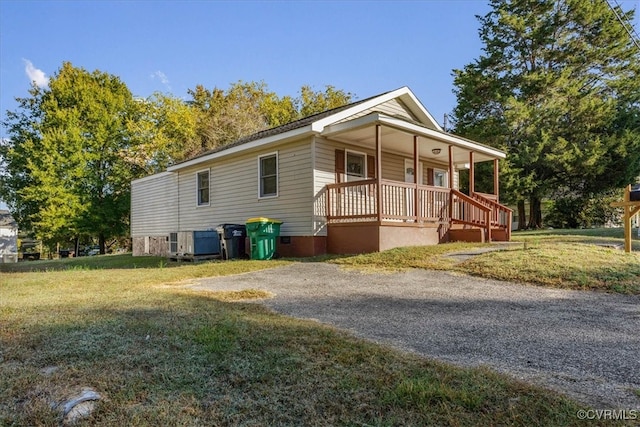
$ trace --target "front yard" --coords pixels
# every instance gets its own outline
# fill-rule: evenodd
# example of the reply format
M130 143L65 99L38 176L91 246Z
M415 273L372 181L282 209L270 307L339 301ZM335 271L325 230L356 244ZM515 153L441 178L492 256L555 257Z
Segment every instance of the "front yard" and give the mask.
M259 289L241 292L205 293L185 290L184 284L193 278L244 273L295 261L238 261L180 265L157 258L120 255L3 265L0 275L0 425L60 425L60 404L87 386L103 395L95 411L79 425L531 425L584 425L576 415L582 406L554 393L529 386L483 369L461 369L369 343L332 328L279 315L244 300L269 296ZM453 252L468 252L483 246L458 243L428 247L397 249L382 253L327 259L348 268L396 271L407 268L443 269L545 286L640 294L640 255L586 243L601 239L617 241L618 237L532 233L514 235L518 243L507 250L483 254L462 262L448 255Z

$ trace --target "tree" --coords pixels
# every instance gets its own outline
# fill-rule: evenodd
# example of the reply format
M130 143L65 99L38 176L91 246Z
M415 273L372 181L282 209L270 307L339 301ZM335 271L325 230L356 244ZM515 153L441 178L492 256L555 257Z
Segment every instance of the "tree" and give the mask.
M324 91L313 91L310 86L303 86L297 99L287 96L280 97L269 90L265 82L246 82L238 81L225 90L217 88L209 90L200 85L188 91L192 99L188 103L193 108L196 119L196 133L200 143L200 150L214 149L236 141L241 138L266 129L276 127L316 113L341 106L351 102L353 94L327 86Z
M461 70L454 70L454 84L458 102L454 112L456 132L506 150L508 157L504 169L505 182L503 199L518 204L518 216L521 227L525 223L524 202L528 199L530 204L529 227L542 227L541 199L569 193L588 198L624 184L629 177L640 173L637 154L640 150L640 132L636 122L640 95L640 53L606 2L589 0L491 0L492 12L478 19L481 23L480 36L484 44L484 54ZM618 15L629 22L633 19L633 11L625 13L617 8Z
M274 127L295 120L297 113L290 97L279 98L274 92L270 92L265 83L239 81L233 84L226 91L216 88L209 90L200 85L193 90L188 91L192 98L189 103L194 109L196 116L196 132L200 140L200 150L207 150L226 145L239 139L270 127Z
M350 103L354 95L352 93L337 89L330 85L325 86L325 91L314 91L309 85L303 85L300 90L300 94L297 100L299 118L305 117L345 105Z
M146 99L136 99L132 106L126 122L127 130L130 140L130 145L127 155L127 162L143 170L147 174L152 174L165 170L167 166L195 155L200 151L200 143L197 137L197 111L185 101L167 94L155 93Z
M6 125L10 137L1 147L0 154L4 163L4 173L0 180L0 190L13 212L19 212L18 218L22 226L26 225L48 245L77 236L85 234L98 237L101 253L105 252L105 239L125 234L128 230L128 219L130 200L130 181L144 172L143 168L129 161L131 145L126 123L135 103L126 85L119 78L99 71L89 72L66 61L50 81L48 88L32 87L29 98L18 99L19 109L9 113Z

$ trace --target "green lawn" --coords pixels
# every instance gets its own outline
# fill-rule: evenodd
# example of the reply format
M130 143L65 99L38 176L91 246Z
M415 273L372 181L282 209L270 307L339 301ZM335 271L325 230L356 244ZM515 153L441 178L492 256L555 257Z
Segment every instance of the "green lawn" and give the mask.
M619 246L624 244L621 229L592 229L588 230L546 230L514 233L512 241L523 243L499 251L482 254L459 264L447 254L467 251L474 248L492 247L490 244L452 243L433 246L400 248L383 252L338 258L329 261L346 267L372 271L397 271L409 268L420 268L457 271L488 278L559 288L631 294L640 294L640 252L627 253L607 246ZM640 239L635 238L633 250L640 251Z
M357 339L345 333L319 324L278 315L258 305L227 301L266 296L259 290L237 293L189 292L183 284L196 277L233 274L281 265L287 261L210 262L193 265L167 264L160 259L119 256L18 264L18 272L0 272L0 425L59 425L59 415L53 407L84 387L92 387L105 396L91 416L79 425L410 425L551 425L555 426L584 425L575 415L581 406L554 393L523 384L483 369L459 369Z

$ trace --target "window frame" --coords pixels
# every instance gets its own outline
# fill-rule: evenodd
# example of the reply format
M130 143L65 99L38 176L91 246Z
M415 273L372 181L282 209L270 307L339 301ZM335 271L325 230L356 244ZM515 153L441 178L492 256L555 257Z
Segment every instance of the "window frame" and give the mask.
M448 176L448 170L444 169L434 168L433 171L433 178L434 186L442 188L448 188L449 183ZM438 173L442 173L444 181L442 186L436 185L436 174Z
M344 168L345 182L352 182L362 180L366 180L368 176L367 165L367 153L353 150L345 149ZM348 169L348 158L349 154L357 155L362 157L363 161L363 169L361 178L355 175L351 175L353 178L350 179L350 175Z
M279 157L278 150L274 152L266 153L258 156L258 199L264 199L277 198L279 195ZM263 176L262 171L262 159L271 157L275 157L275 174L267 176ZM263 194L263 178L273 177L271 176L275 176L275 193Z
M211 194L211 172L210 168L206 168L208 169L203 169L196 172L196 207L206 207L210 206ZM208 183L207 192L207 199L206 203L201 202L200 195L201 195L200 180L200 175L206 172L207 174L207 185Z

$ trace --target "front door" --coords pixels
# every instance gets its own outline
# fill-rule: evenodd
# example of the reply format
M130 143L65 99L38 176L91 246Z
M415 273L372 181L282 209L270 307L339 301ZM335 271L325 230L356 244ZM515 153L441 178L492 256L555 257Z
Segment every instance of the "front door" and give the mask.
M404 201L405 215L410 216L414 216L415 205L414 201L415 193L414 189L410 188L405 188ZM413 159L404 159L404 165L405 183L415 183L415 176L414 163ZM423 166L420 161L418 164L419 169L418 174L418 184L423 184Z
M415 183L414 177L415 173L414 168L414 164L413 159L404 159L405 183ZM418 184L423 184L423 165L420 161L418 164L419 167Z

